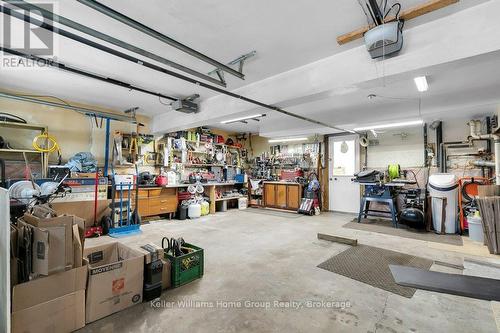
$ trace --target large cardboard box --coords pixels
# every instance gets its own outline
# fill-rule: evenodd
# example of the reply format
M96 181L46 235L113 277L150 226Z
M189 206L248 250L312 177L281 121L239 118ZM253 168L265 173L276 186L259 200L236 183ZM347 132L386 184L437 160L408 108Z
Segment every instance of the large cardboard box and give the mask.
M92 200L90 201L84 201L62 202L56 202L52 203L52 207L59 214L74 214L79 217L85 220L85 227L89 227L93 226L94 222L94 201ZM100 222L103 216L110 216L110 211L109 205L111 200L97 200L97 222Z
M15 285L12 290L12 333L41 333L70 332L81 328L85 326L85 291L87 279L87 262L84 260L80 266L76 268L33 280L22 284Z
M89 259L89 272L86 299L86 323L89 323L129 307L142 301L143 280L144 266L144 256L143 254L120 243L115 242L84 249L84 257Z
M56 244L51 240L49 245L53 248L56 246L64 246L64 249L55 249L52 251L54 255L47 257L55 261L54 256L64 253L65 267L67 269L74 267L74 263L79 267L79 262L74 260L75 255L73 247L74 249L73 225L77 224L80 236L80 239L83 243L85 224L84 220L76 216L70 215L63 215L52 218L42 219L39 218L30 214L24 214L21 220L28 224L41 229L49 231L51 237L55 237L58 240ZM43 239L48 237L39 232L33 236ZM59 239L62 235L62 231L59 230L60 227L64 227L64 239ZM55 270L50 267L48 269L50 273ZM40 249L34 248L35 251L44 249ZM46 275L48 274L41 273L40 274Z

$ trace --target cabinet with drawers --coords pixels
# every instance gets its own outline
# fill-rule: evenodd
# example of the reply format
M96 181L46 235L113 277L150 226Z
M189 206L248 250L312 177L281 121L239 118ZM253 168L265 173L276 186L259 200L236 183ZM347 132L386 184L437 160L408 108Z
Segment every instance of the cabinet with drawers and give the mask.
M158 188L140 188L138 191L138 196L139 214L143 217L175 213L178 205L177 190L176 188ZM133 204L135 201L135 190L131 194ZM119 193L118 190L115 194L115 199L119 199ZM126 194L124 191L124 198L126 201Z

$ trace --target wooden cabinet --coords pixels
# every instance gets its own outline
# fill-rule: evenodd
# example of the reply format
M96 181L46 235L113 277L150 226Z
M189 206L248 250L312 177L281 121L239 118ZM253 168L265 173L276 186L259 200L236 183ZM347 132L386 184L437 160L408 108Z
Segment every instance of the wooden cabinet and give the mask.
M287 186L287 207L290 209L296 209L296 210L300 207L301 197L301 188L300 184L295 186Z
M297 210L300 205L302 188L300 184L295 183L265 182L264 185L264 206L272 208L276 208L292 210Z
M273 184L266 184L268 183L264 184L264 205L267 207L272 207L276 206L276 186Z
M280 208L287 208L287 185L275 185L276 191L276 206Z
M177 197L177 193L175 188L165 188L158 190L151 190L149 193L149 210L148 215L159 215L176 212L178 203Z
M140 216L143 217L175 213L178 205L177 190L176 188L143 188L138 190L138 208ZM133 203L135 203L135 191L133 190L131 194ZM119 200L121 194L117 191L115 194L115 199ZM123 199L127 201L127 191L123 191Z

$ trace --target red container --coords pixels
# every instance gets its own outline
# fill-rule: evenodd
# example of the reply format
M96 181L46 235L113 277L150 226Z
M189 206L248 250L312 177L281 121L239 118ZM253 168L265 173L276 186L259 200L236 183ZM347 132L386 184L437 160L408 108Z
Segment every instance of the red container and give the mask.
M158 175L156 178L156 185L161 186L166 186L168 184L168 180L166 176L162 175Z

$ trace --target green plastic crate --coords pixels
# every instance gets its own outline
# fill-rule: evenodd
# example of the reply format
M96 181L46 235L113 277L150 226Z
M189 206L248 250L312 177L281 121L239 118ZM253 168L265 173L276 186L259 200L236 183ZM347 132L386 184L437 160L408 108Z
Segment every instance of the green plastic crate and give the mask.
M188 243L184 243L183 247L194 249L195 251L181 256L175 257L167 253L164 253L164 257L170 261L171 265L171 273L172 287L175 288L183 285L202 277L204 272L204 250L194 245Z

